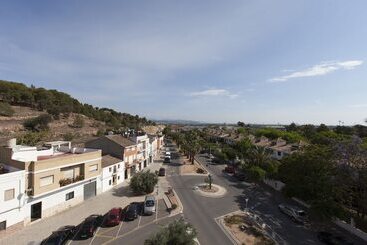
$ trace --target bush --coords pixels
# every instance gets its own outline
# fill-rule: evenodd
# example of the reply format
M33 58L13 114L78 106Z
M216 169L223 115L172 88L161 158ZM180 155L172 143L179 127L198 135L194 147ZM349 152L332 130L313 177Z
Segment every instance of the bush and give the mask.
M134 193L139 195L143 194L147 194L153 192L156 184L158 183L158 178L156 174L155 173L151 173L149 169L148 171L144 171L139 173L136 173L131 179L130 183L130 187L133 191Z
M81 115L77 115L75 118L72 126L76 128L80 128L84 127L85 122L83 117Z
M7 103L0 102L0 116L4 116L9 117L13 116L15 112L9 104Z
M264 179L266 174L266 171L261 168L257 166L253 166L248 169L247 168L247 172L249 176L252 180L257 181Z
M29 130L36 131L40 131L48 129L48 124L52 121L52 117L48 114L43 114L39 116L38 117L26 120L23 124L24 127Z
M225 217L224 220L227 225L229 225L238 224L243 223L244 219L244 217L239 215L232 215L228 217Z
M201 168L199 168L195 171L199 174L203 174L206 172Z
M178 207L177 204L174 203L174 205L173 203L171 207L173 211L175 209Z
M194 245L197 243L193 240L197 235L195 228L193 228L191 224L187 223L182 219L176 220L171 223L166 227L162 229L157 233L149 239L145 240L144 245L169 245L173 244L178 245Z
M21 135L17 137L17 143L23 145L33 146L37 145L37 144L48 136L48 131L43 131L39 132L29 132L25 134Z

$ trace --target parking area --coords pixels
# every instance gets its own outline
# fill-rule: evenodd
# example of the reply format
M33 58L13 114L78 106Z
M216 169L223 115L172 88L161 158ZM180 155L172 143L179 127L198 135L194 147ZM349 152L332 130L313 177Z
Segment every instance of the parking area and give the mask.
M97 230L94 236L90 238L83 240L79 239L79 234L77 233L74 238L66 244L79 245L102 244L121 238L134 232L135 231L148 225L153 225L160 220L169 216L170 213L168 212L165 204L163 199L157 199L157 211L151 215L144 215L143 212L142 204L140 205L138 218L131 221L122 220L119 225L111 227L107 227L102 224Z

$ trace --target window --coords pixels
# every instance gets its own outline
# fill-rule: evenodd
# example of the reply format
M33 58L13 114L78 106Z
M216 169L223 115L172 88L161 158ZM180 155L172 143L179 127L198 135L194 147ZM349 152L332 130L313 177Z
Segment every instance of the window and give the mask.
M89 172L94 172L98 170L98 164L94 164L94 165L89 166Z
M110 181L109 179L109 185L113 184L112 183L111 179Z
M10 190L5 190L4 195L4 201L6 201L14 199L15 195L15 189L8 189Z
M72 192L70 192L66 194L66 201L74 198L74 191Z
M118 168L120 168L120 164L118 164Z
M54 177L55 176L51 175L49 176L48 176L40 178L40 187L41 187L53 184L54 182Z
M75 172L74 167L70 168L67 168L61 169L61 172L63 176L63 178L68 178L73 179L75 175L74 172L74 170Z
M2 221L1 223L0 221L0 231L3 230L7 229L6 228L6 221Z
M109 172L113 171L112 170L111 166L110 168L109 166Z
M279 151L277 152L278 156L281 156L281 152Z
M118 180L120 180L120 176L118 176Z

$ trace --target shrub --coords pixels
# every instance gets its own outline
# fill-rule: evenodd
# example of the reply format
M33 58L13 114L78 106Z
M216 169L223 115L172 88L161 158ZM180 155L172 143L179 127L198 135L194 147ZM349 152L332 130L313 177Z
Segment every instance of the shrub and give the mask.
M177 204L174 203L174 205L173 203L171 207L173 211L175 209L178 207Z
M130 188L132 189L134 193L139 195L142 194L147 194L153 192L156 184L158 183L158 176L154 173L150 172L150 170L146 171L145 171L138 173L136 173L131 179L130 184Z
M76 128L80 128L84 127L85 122L83 117L81 115L77 115L75 118L72 126Z
M201 168L199 168L195 171L199 174L203 174L206 172Z
M257 181L264 179L266 174L266 171L261 168L257 166L253 166L248 169L247 168L247 172L249 176L252 180Z
M34 146L38 143L44 139L48 136L48 131L43 131L39 132L28 132L24 134L17 137L17 142L22 145L25 145Z
M48 114L43 114L39 116L31 119L26 120L23 124L24 127L29 130L35 131L39 131L48 129L48 124L52 121L52 117Z
M9 104L7 103L0 102L0 116L4 116L9 117L13 116L15 112Z
M242 223L244 219L243 216L237 215L232 215L228 217L225 217L224 220L227 225L239 224Z

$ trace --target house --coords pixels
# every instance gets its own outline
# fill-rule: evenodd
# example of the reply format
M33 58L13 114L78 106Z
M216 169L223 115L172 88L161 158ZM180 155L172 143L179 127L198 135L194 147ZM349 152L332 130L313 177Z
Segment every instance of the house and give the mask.
M149 157L151 160L152 163L154 160L158 155L158 137L155 135L148 135L149 139L149 143L148 152Z
M101 169L101 151L95 149L79 148L71 147L71 143L67 141L46 142L43 147L39 148L29 146L17 145L15 139L9 141L7 145L0 148L0 162L14 168L25 171L25 205L23 209L24 213L24 223L27 224L42 218L53 215L96 195L101 192L101 183L100 179Z
M93 140L89 141L85 143L86 147L97 149L102 149L102 155L110 155L123 161L125 165L125 169L124 178L127 179L131 177L135 172L140 171L141 163L141 159L138 159L138 148L137 144L126 137L119 135L106 135Z
M24 208L26 195L25 194L25 170L18 169L4 164L0 164L0 237L3 232L23 227L24 223Z
M103 156L102 157L102 173L101 177L102 181L102 191L104 192L123 182L125 178L124 176L125 172L125 164L121 159L114 157L110 155L105 155Z
M150 156L149 158L149 138L147 134L143 133L136 133L136 134L130 137L130 140L134 142L137 146L137 158L139 161L140 167L139 165L139 170L141 170L148 166L152 161L153 160Z

